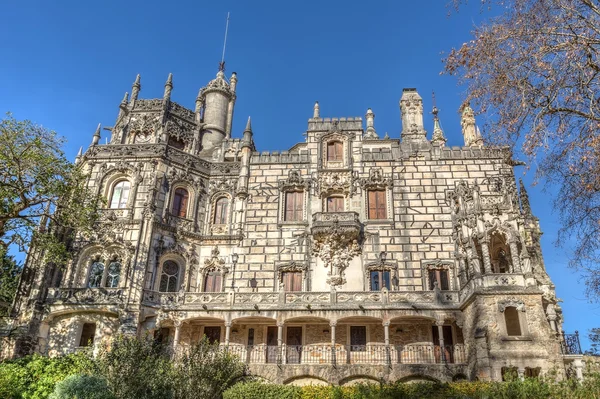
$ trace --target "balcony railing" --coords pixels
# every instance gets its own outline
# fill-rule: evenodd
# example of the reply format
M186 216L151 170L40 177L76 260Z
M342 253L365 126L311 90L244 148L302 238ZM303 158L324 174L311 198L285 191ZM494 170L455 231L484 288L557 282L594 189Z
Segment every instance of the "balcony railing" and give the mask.
M227 349L229 353L237 357L242 361L248 364L311 364L315 365L322 364L336 365L349 364L381 365L406 364L466 364L466 350L463 344L439 346L431 344L409 345L391 345L387 347L382 344L352 345L284 345L280 346L262 344L258 345L246 346L231 344Z
M120 304L124 301L122 288L50 288L46 299L46 303L55 304Z
M438 299L433 291L359 291L347 292L343 291L331 292L229 292L209 293L187 292L161 292L145 290L143 296L143 303L149 306L185 307L189 308L210 306L217 307L257 307L266 309L279 307L294 308L301 308L331 305L335 304L375 306L380 305L391 305L406 306L418 304L425 307L429 304L437 303ZM440 291L442 302L449 305L458 304L458 291Z
M573 334L567 334L562 331L561 349L563 354L566 355L577 355L582 354L578 330Z

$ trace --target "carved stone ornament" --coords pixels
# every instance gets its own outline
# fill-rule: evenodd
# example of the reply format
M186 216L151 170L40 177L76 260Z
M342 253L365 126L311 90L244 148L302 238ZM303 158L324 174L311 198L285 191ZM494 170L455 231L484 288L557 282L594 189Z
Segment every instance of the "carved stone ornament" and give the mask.
M142 144L154 141L156 133L160 127L161 123L161 119L159 114L147 114L131 116L128 127L134 143L140 143Z
M393 181L391 177L387 175L384 175L381 168L370 168L369 178L364 178L359 181L362 188L365 189L384 189L393 185Z
M321 172L318 179L318 188L317 186L318 195L322 197L326 197L333 194L343 194L350 197L355 191L354 183L358 180L353 172Z
M507 307L515 307L518 311L525 312L525 305L523 301L515 298L510 298L508 299L499 301L498 305L499 311L503 313Z
M308 189L310 186L310 179L301 177L301 172L293 169L289 171L287 180L280 180L278 184L281 191L302 190Z
M183 170L172 168L165 175L166 179L171 185L177 182L184 182L189 185L200 192L198 193L206 193L205 184L203 180L199 177L193 176L189 171L189 167Z
M174 119L171 119L167 121L165 129L166 129L168 137L172 137L178 140L180 140L187 144L192 143L194 136L194 126L189 123Z
M290 261L292 262L282 264L277 266L277 275L278 281L282 281L282 277L283 273L288 272L301 272L304 280L306 277L307 266L306 263L300 262Z
M222 177L215 179L211 179L209 183L209 190L211 194L218 192L223 192L232 193L235 191L237 184L237 178L230 178Z
M159 255L163 255L172 253L177 254L184 258L190 264L194 263L197 259L197 254L195 250L193 245L189 245L189 248L175 240L165 245L163 238L162 237L158 240L158 244L156 250Z
M217 246L212 249L210 258L205 259L204 264L202 268L202 273L205 273L213 271L219 272L222 274L228 273L228 269L225 265L225 260L219 256L220 252Z
M340 224L339 216L343 219L348 215L357 217L356 213L350 212L337 214L315 214L312 231L313 238L312 251L313 255L318 256L323 262L325 267L328 268L328 276L327 283L333 286L343 285L346 281L344 277L344 271L349 265L352 258L361 254L363 250L359 244L360 234L360 227L356 220L343 220ZM322 216L331 217L331 220L325 220Z

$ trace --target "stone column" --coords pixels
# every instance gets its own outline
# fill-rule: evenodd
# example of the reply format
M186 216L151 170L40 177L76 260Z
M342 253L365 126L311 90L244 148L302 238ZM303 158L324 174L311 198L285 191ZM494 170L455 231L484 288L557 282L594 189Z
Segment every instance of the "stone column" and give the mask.
M472 278L479 277L481 274L479 264L479 263L476 253L475 255L473 249L471 246L467 246L466 250L467 254L467 259L468 263L471 273L470 273Z
M518 368L518 370L517 371L519 380L523 381L525 377L525 369L523 368Z
M511 251L511 257L513 265L513 273L522 273L522 271L518 249L517 243L514 239L509 242L510 253Z
M226 347L228 347L230 342L230 336L232 323L231 321L227 321L226 323L225 321L225 343Z
M440 347L440 351L441 361L444 363L446 363L445 349L444 345L443 330L444 321L436 321L436 325L438 329L439 343Z
M466 268L466 264L465 260L464 255L460 254L458 259L459 263L459 271L458 275L459 281L461 288L467 283Z
M582 358L578 358L573 361L573 364L575 368L576 376L579 382L583 381L583 369L584 367L583 360Z
M335 339L336 341L336 337L335 335L337 322L335 321L330 321L331 341L331 357L332 365L336 365L336 344Z
M277 323L278 331L278 356L277 354L278 364L284 363L283 362L285 361L285 357L283 353L284 349L283 340L283 332L284 322L279 322Z
M492 272L492 268L490 255L489 248L489 240L490 239L486 238L481 240L481 245L484 269L485 274L491 274Z
M179 320L175 320L177 321L174 321L174 325L175 329L173 343L173 355L175 356L178 350L179 343L181 331L181 328L183 324L183 322Z
M383 321L384 333L385 350L386 356L386 364L391 365L390 339L389 332L390 321Z

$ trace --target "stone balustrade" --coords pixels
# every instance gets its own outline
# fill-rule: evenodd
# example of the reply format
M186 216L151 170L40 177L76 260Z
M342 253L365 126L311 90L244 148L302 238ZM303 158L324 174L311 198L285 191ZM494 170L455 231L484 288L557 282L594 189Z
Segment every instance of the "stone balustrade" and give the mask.
M406 307L416 305L420 305L425 308L433 306L458 305L458 291L389 291L385 290L377 291L346 292L342 291L332 292L233 292L211 293L183 292L160 292L145 290L143 296L143 303L148 306L165 307L199 308L210 305L212 307L246 307L298 309L333 305L364 306L393 306Z
M77 304L81 305L94 304L124 304L123 288L50 288L46 299L46 303L51 304Z

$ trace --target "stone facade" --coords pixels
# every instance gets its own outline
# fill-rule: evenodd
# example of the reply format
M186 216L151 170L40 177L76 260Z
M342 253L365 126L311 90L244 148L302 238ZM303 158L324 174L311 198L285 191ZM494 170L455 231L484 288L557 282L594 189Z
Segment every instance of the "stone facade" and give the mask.
M373 110L367 110L365 127L361 117L321 118L317 103L309 120L305 141L281 152L256 152L250 119L240 139L231 136L237 77L222 71L199 92L194 112L170 100L173 83L169 75L163 99L139 100L140 78L135 80L130 98L125 94L108 144L100 145L100 126L86 152L78 156L77 163L89 176L88 185L107 200L94 235L80 236L72 243L73 261L61 268L45 266L42 253L32 248L15 305L13 352L35 351L54 355L75 350L92 331L92 346L117 333L153 335L180 350L207 335L247 362L254 373L270 381L288 383L350 383L363 380L458 379L500 380L504 367L516 367L520 372L564 370L560 337L563 316L541 256L539 221L534 217L523 184L518 190L513 171L516 164L507 148L485 147L470 107L465 106L461 123L466 147L448 147L434 108L434 134L430 141L423 126L423 101L415 89L405 89L400 100L402 127L401 139L380 138L375 129Z

